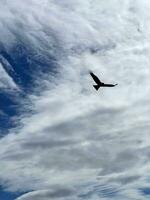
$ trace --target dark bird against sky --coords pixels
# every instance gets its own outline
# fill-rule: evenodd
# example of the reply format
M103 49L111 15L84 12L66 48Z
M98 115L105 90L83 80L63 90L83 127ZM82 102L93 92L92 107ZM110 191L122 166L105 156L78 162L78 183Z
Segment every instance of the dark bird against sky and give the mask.
M100 81L98 77L92 72L90 70L90 74L95 82L96 82L97 85L93 85L93 87L97 90L101 87L113 87L117 85L118 84L106 84Z

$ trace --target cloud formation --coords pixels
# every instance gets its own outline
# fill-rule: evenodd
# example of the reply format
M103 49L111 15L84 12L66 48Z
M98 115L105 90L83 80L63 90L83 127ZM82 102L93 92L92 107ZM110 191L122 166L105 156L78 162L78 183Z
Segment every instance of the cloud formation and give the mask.
M7 73L3 67L3 66L0 62L0 75L1 73L0 87L2 89L17 89L17 86L13 80Z
M44 200L51 199L55 198L53 199L68 199L69 196L69 199L73 198L74 194L75 191L70 188L71 189L67 188L69 189L58 188L60 189L47 190L43 190L34 192L31 192L22 196L16 199L19 200L31 200L29 199L35 200L33 199L39 200L43 199Z
M80 0L64 0L60 1L44 0L37 1L33 0L22 2L17 0L10 2L3 2L0 17L0 26L3 26L0 42L10 54L19 42L23 44L31 54L26 55L29 61L37 64L37 68L41 68L41 73L34 71L35 83L33 91L27 95L27 98L23 105L24 112L18 116L20 124L15 128L10 129L8 135L0 139L0 183L9 191L15 191L29 192L16 200L45 199L102 199L106 200L113 196L116 199L146 199L139 190L140 186L146 187L148 183L144 179L149 175L149 99L150 83L149 54L150 50L149 41L149 0L139 1L141 0L120 2L119 0L100 1ZM104 82L118 82L118 87L111 89L100 89L99 94L93 90L91 78L88 73L89 69L93 70ZM5 72L1 64L1 83L6 87L16 88L17 87L10 76ZM49 62L48 67L42 70Z

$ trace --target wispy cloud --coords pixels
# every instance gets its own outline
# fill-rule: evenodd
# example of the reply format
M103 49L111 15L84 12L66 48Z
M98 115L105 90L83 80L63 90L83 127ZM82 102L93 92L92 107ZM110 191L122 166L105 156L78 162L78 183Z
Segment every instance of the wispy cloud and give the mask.
M146 199L139 191L139 186L147 184L144 179L149 173L149 99L150 83L149 54L150 50L149 41L149 32L147 26L149 22L149 10L150 4L146 1L133 1L120 2L119 0L99 1L82 0L78 1L67 0L59 1L42 0L38 1L32 0L23 2L17 0L3 3L0 16L0 26L5 25L0 36L0 41L9 52L20 41L32 52L29 60L34 60L34 65L38 61L37 66L41 68L42 73L35 73L35 83L33 92L28 95L23 107L24 113L18 116L20 123L16 128L10 129L8 135L0 139L0 183L9 191L24 191L29 192L16 200L53 199L109 199L113 194L115 199ZM93 70L104 82L119 82L118 86L112 89L101 89L97 94L92 87L93 83L88 73L89 69ZM0 86L18 88L13 80L5 71L2 65L0 65ZM54 61L42 72L44 65L44 59L47 63L52 59Z
M0 78L1 76L0 84L0 88L3 89L18 89L17 85L15 83L11 77L9 76L3 67L3 66L0 62Z

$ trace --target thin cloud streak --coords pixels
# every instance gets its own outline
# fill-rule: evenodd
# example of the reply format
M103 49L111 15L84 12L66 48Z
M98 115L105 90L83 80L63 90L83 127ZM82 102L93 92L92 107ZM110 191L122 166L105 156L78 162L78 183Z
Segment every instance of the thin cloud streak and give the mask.
M0 84L0 88L3 89L18 90L19 89L13 80L7 73L3 67L3 66L0 62L0 78L1 76Z

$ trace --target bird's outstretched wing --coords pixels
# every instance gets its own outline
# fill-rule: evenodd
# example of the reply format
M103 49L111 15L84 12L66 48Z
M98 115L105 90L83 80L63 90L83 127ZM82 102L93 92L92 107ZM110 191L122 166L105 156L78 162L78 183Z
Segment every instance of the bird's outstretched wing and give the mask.
M101 87L114 87L119 84L105 84Z
M97 76L92 72L90 70L90 74L95 82L99 85L101 82Z

